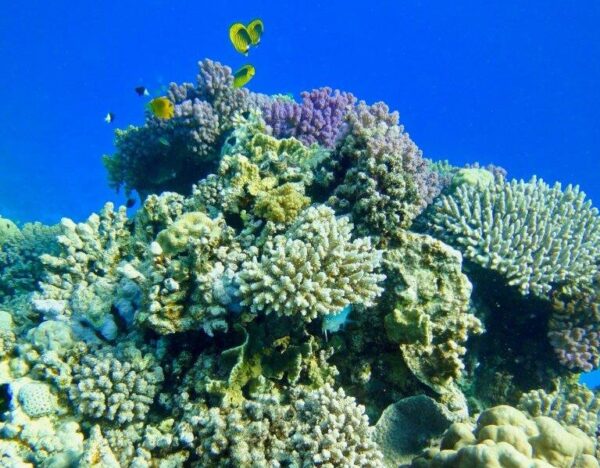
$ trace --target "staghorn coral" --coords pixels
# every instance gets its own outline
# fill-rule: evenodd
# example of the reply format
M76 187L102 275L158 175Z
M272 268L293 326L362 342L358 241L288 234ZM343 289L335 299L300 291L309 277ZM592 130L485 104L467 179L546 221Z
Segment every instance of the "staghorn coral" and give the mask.
M475 428L465 423L455 423L446 431L439 448L429 449L422 455L413 460L412 466L416 468L437 467L457 467L468 466L477 468L513 466L548 468L593 467L600 466L594 456L594 441L577 428L570 426L565 427L549 417L542 416L531 419L515 408L508 406L496 406L483 412L479 417Z
M552 301L553 311L549 323L548 337L560 362L571 370L580 370L588 372L599 367L600 363L600 273L596 273L593 283L577 293L577 285L566 284L558 288L552 295Z
M324 87L301 93L302 103L300 104L286 97L278 97L266 102L261 108L265 121L277 138L283 138L294 137L309 145L316 143L327 148L333 148L339 136L343 134L345 117L355 104L356 98L350 93L335 91L328 87Z
M61 250L59 255L41 255L41 261L46 270L46 275L40 285L42 291L34 296L33 308L48 318L58 318L65 321L71 318L85 327L89 327L107 339L115 339L118 329L111 309L118 281L117 269L120 263L128 258L131 238L127 223L125 206L116 211L111 203L107 203L99 214L92 214L85 223L76 224L68 218L62 218L60 225L62 234L57 237Z
M482 333L483 329L481 322L469 312L469 300L472 287L466 276L461 272L462 258L459 252L429 236L403 231L397 233L398 247L385 251L384 263L387 280L384 300L392 310L385 316L385 326L388 338L399 345L404 361L418 379L441 394L456 394L455 383L461 377L464 366L462 359L466 351L465 344L470 335Z
M483 267L499 272L510 286L515 286L524 295L531 293L541 297L546 297L552 286L564 282L574 282L576 288L591 281L600 260L600 218L597 211L577 187L568 186L563 192L559 183L551 187L534 177L530 182L500 180L486 186L462 184L451 194L441 196L434 205L428 218L430 229L443 240L460 249L465 257Z
M164 378L163 371L152 354L141 350L133 346L126 344L117 348L105 347L92 350L72 366L73 382L69 390L69 399L74 409L84 417L94 420L103 419L121 425L133 421L144 421Z
M349 304L356 303L371 305L382 290L378 284L384 277L376 272L381 260L381 252L372 247L369 238L351 239L352 226L346 217L336 218L332 209L322 205L306 209L285 233L266 242L259 259L255 256L243 264L240 274L240 292L243 305L249 306L252 312L274 313L279 315L296 317L308 322L319 316L335 313Z
M255 106L247 90L233 87L233 77L230 68L209 60L200 61L196 87L188 82L181 85L171 84L168 97L174 104L174 119L162 120L148 113L143 127L130 127L125 130L116 130L116 153L104 156L103 161L108 172L110 185L117 190L123 185L126 191L136 190L143 200L148 194L173 191L185 194L191 192L192 184L211 171L218 159L222 135L232 128L232 117L237 112L243 112Z
M325 160L325 165L330 167L333 174L332 178L340 180L328 202L340 213L351 213L352 219L361 235L369 234L390 237L397 229L410 226L414 218L419 214L438 192L437 174L431 171L421 152L398 122L399 117L397 112L390 113L386 104L380 103L368 106L362 101L347 116L348 131L344 138L340 140L330 160Z
M554 383L554 390L550 392L542 389L533 390L522 395L517 407L533 417L542 416L549 416L564 425L574 426L586 433L590 438L595 438L598 429L600 405L600 400L594 392L576 382L557 379Z

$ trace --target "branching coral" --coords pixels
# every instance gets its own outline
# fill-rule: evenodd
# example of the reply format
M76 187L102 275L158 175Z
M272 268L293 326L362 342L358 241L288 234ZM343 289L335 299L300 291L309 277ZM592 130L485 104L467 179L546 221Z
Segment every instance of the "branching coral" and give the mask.
M344 129L344 119L347 114L354 106L356 99L352 94L325 87L307 92L302 92L302 104L286 98L275 98L264 103L262 107L262 112L266 122L270 127L277 138L295 137L307 144L317 143L327 148L333 148Z
M135 347L125 345L115 349L105 348L94 349L73 366L73 383L69 390L69 397L75 410L86 418L111 420L120 425L133 421L144 421L164 378L163 372L156 359L150 352L145 353Z
M200 465L208 467L249 466L319 466L331 468L339 466L358 467L382 466L382 455L372 438L373 434L363 408L340 389L336 390L327 385L317 390L299 387L291 395L292 403L286 404L269 395L263 395L254 400L245 402L241 407L200 408L184 423L179 426L180 434L195 445Z
M560 362L571 370L580 370L588 372L600 366L600 273L595 275L593 283L577 293L577 285L573 286L567 283L556 290L552 295L553 313L549 322L549 329L548 336Z
M398 113L389 113L388 107L381 102L369 107L362 101L347 117L348 132L338 144L330 160L324 162L326 166L330 166L335 179L340 179L340 183L335 188L330 202L340 213L351 213L353 221L361 234L372 234L387 237L392 236L396 229L410 226L414 218L419 214L438 192L437 175L431 171L428 164L423 158L421 152L398 123Z
M226 319L228 308L237 308L236 270L245 256L233 239L233 233L222 218L212 219L202 212L186 212L158 234L144 254L144 260L138 265L130 264L122 271L141 288L142 301L135 318L137 322L149 326L161 334L166 334L201 328L211 336L215 330L227 330L228 326Z
M116 212L111 203L107 203L99 215L92 214L85 223L74 223L71 219L63 218L60 225L61 233L58 238L61 250L60 255L43 254L41 259L47 273L41 284L42 291L33 302L34 308L40 313L50 318L72 318L99 333L107 339L114 339L118 330L111 310L118 282L117 269L120 263L128 258L131 238L127 223L126 209L122 207Z
M0 301L5 301L19 294L25 294L33 292L42 278L44 270L39 257L43 254L56 255L60 252L56 239L60 229L56 226L45 226L40 223L28 223L20 230L15 226L10 236L0 243ZM0 218L0 223L8 221Z
M572 382L557 380L553 391L549 392L542 389L533 390L522 395L517 407L533 417L544 416L550 417L565 425L574 426L586 433L590 438L595 438L598 429L600 406L600 398L592 391L582 385Z
M504 276L508 284L516 287L525 295L531 293L545 298L553 286L565 282L573 282L576 288L591 281L600 259L600 216L578 187L569 186L563 191L559 183L551 187L534 177L530 182L500 180L486 186L462 184L451 195L442 195L433 207L430 218L430 229L445 241L459 248L468 259L484 267L498 272Z
M193 183L208 173L218 159L222 135L231 128L233 113L246 111L253 105L247 90L234 88L231 69L213 61L205 60L199 63L200 70L196 86L188 83L181 85L171 84L168 97L174 105L174 119L161 120L148 113L145 124L141 127L131 127L116 132L116 151L114 155L104 157L104 163L108 171L111 186L117 189L124 185L127 191L137 190L143 198L151 193L158 193L168 190L183 193L190 193Z
M243 305L249 306L253 312L275 313L282 316L293 316L309 322L319 316L335 313L351 303L371 305L382 290L378 284L384 277L376 272L381 260L381 252L373 248L368 237L351 240L352 226L347 217L336 218L333 210L323 205L306 209L285 233L267 241L259 258L255 257L243 265L240 275L240 290Z

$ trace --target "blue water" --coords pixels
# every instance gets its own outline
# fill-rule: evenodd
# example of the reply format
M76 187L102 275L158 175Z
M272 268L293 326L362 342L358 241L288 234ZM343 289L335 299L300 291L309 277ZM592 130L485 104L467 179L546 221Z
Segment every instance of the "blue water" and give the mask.
M412 1L342 2L337 0L309 3L264 1L242 2L179 2L177 7L166 1L77 2L37 1L3 3L0 18L0 122L0 214L23 221L36 220L53 223L63 216L81 219L110 199L123 203L124 198L108 189L100 155L112 152L113 128L143 122L143 103L131 89L141 83L154 91L171 81L194 81L197 61L207 56L237 68L247 60L232 50L226 34L230 22L262 17L267 28L262 43L249 58L258 71L249 88L264 93L292 92L328 85L350 91L369 102L383 100L399 112L409 133L429 158L447 158L455 164L477 161L503 165L512 177L527 178L536 173L551 182L579 183L594 201L600 200L600 187L596 180L600 167L600 3L589 1L478 2ZM108 110L117 114L114 127L102 121Z

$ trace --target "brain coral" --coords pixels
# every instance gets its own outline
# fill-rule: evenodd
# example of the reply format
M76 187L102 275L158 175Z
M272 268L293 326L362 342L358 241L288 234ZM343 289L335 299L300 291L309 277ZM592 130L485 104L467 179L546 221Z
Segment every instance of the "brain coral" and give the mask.
M431 230L445 241L459 248L468 259L484 267L498 272L504 276L509 285L515 286L525 295L531 293L545 298L554 284L571 281L575 286L591 282L600 260L600 218L596 210L577 187L568 186L563 192L559 183L551 187L534 177L530 182L512 180L508 182L502 179L486 186L467 184L462 184L451 194L441 196L434 205L429 219Z
M441 442L440 449L430 449L414 460L412 466L416 468L437 467L471 467L476 468L499 467L530 467L547 468L596 467L600 466L594 456L595 445L593 440L575 427L564 427L551 418L542 416L531 419L521 412L509 406L497 406L484 411L479 417L475 429L464 423L455 423L448 429Z
M471 293L471 283L461 271L462 257L458 251L429 236L403 231L396 234L399 243L398 247L386 250L384 257L385 272L387 277L385 299L393 310L384 319L389 340L399 344L405 362L419 380L440 392L444 392L460 378L464 365L461 359L466 352L465 344L469 335L481 333L483 329L481 322L469 312L469 301Z
M359 233L389 236L399 228L408 227L416 217L438 192L437 175L431 171L421 152L398 122L398 113L389 113L388 107L383 102L368 106L362 101L347 116L348 131L338 144L327 164L332 166L332 171L341 182L335 189L330 202L340 213L350 213Z
M243 264L240 274L240 291L243 305L249 306L253 313L261 312L298 317L309 322L320 315L334 314L353 302L371 305L382 289L377 285L384 277L376 272L381 262L381 252L373 248L368 237L351 240L352 225L346 217L337 218L332 209L322 205L309 208L303 212L285 233L267 241L259 258L255 257Z
M81 360L73 365L73 381L69 391L69 398L74 409L85 417L95 419L104 419L121 425L134 421L144 421L164 378L163 371L151 353L145 353L131 345L126 344L115 349L110 347L98 348L82 356Z

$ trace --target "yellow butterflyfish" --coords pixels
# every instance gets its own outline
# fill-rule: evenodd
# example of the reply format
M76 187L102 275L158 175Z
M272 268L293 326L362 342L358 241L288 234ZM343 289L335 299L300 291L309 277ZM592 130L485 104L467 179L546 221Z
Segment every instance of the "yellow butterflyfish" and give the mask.
M248 24L246 28L251 40L251 44L255 46L259 43L264 30L264 25L261 19L254 19Z
M255 74L255 69L253 65L247 64L238 69L233 75L234 76L233 87L239 88L243 86L249 82Z
M247 55L249 48L252 43L251 37L246 27L241 23L235 23L230 26L229 32L229 36L232 43L236 51L245 55Z
M152 113L158 118L166 120L170 119L174 117L174 105L172 101L165 97L159 97L154 99L149 102L149 108Z

